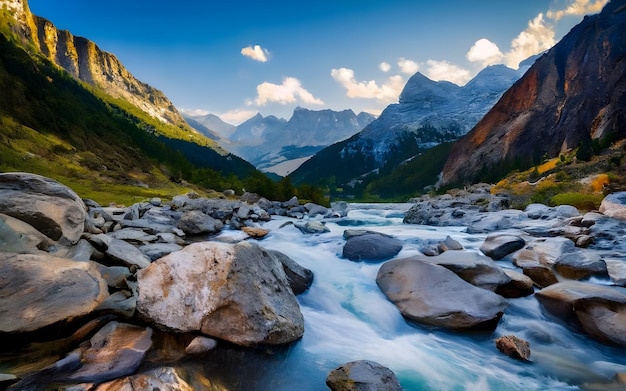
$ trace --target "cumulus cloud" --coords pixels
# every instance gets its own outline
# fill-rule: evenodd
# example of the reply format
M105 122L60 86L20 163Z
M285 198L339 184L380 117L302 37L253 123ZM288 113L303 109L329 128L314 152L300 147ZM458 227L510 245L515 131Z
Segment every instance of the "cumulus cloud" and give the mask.
M201 116L205 116L209 114L209 111L201 109L195 109L181 108L179 109L178 109L180 113L188 116L195 117Z
M546 23L543 13L541 13L528 23L528 27L517 36L511 43L511 50L505 54L506 64L510 67L517 68L520 61L549 49L556 43L555 36L554 27Z
M503 57L503 55L497 45L487 39L483 38L475 42L466 55L466 58L471 62L477 62L485 66L496 64L500 63Z
M389 77L387 81L379 86L375 80L357 82L354 75L354 70L347 68L331 69L331 76L346 89L346 96L353 98L363 98L376 99L383 103L389 103L396 102L401 91L404 86L404 80L401 76L397 75Z
M386 73L390 71L391 67L392 66L388 63L386 62L382 62L379 64L379 68L381 71Z
M594 2L590 0L576 0L565 9L555 11L551 10L546 13L547 17L556 21L567 15L572 15L581 16L587 14L594 14L600 12L609 0L597 0Z
M447 61L428 60L426 63L427 69L423 72L427 77L435 81L445 80L460 85L464 85L471 79L471 75L470 71L462 68Z
M233 109L226 112L218 114L218 117L227 123L235 125L239 125L252 117L257 114L257 111L251 110Z
M415 74L419 69L419 65L415 62L414 61L403 58L399 58L398 61L398 65L400 68L401 72L411 75Z
M303 88L299 80L292 77L285 77L280 85L268 82L263 82L257 86L257 96L253 102L254 103L262 106L270 102L274 102L282 104L286 104L295 103L299 100L304 103L318 105L322 105L323 101L313 96L310 92ZM252 102L248 102L248 104L252 104Z
M256 61L263 62L267 62L269 55L269 51L263 48L259 45L252 46L248 46L241 49L241 54L252 59Z

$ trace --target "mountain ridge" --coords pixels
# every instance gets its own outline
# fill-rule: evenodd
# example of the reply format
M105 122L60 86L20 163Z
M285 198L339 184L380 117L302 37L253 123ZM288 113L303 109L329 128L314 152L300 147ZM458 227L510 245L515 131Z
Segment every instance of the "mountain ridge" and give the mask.
M454 145L443 169L442 184L449 185L464 183L486 178L484 174L490 172L495 180L509 169L523 169L538 163L544 156L553 157L591 142L606 143L615 138L623 138L626 134L622 124L626 122L626 81L623 77L626 72L626 3L613 0L607 4L600 14L587 16L551 49L540 57L523 77L508 90L499 101L466 136Z

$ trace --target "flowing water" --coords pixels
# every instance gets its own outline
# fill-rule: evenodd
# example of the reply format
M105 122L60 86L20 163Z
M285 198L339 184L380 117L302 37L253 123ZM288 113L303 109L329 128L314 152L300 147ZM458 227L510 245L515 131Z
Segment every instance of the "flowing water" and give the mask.
M272 232L258 244L270 249L279 250L316 274L312 287L298 298L305 321L305 333L301 340L286 348L252 351L233 348L223 348L201 362L188 363L211 379L218 378L222 385L213 389L248 390L328 390L324 380L331 370L346 362L365 359L375 361L393 370L406 390L576 390L584 383L608 382L619 372L626 372L626 357L622 349L605 346L545 316L534 296L509 300L510 304L494 333L458 333L412 324L406 321L378 288L375 281L381 263L357 263L341 258L344 242L343 231L349 228L368 229L392 235L404 241L404 247L397 258L415 255L424 244L443 240L448 235L460 242L466 250L477 251L485 236L467 234L462 227L431 227L402 224L402 218L409 204L387 205L352 205L348 217L326 223L331 232L319 235L305 235L290 225L280 228L288 219L278 217L264 225ZM495 338L511 333L530 342L532 363L524 363L505 356L495 348ZM502 267L513 267L508 261L498 261Z

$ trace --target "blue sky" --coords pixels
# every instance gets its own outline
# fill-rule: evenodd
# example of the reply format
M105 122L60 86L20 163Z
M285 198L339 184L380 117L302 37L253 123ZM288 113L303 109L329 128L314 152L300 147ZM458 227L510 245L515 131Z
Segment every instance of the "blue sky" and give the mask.
M259 112L288 119L296 105L315 110L323 109L365 111L377 114L389 104L397 101L399 93L410 76L418 71L435 80L448 80L462 85L488 64L503 63L516 68L519 60L551 47L587 14L597 13L608 0L530 0L526 1L478 0L310 0L248 1L80 0L28 0L32 13L48 19L58 27L92 40L102 49L115 54L135 77L163 91L181 111L216 114L229 123L237 124Z

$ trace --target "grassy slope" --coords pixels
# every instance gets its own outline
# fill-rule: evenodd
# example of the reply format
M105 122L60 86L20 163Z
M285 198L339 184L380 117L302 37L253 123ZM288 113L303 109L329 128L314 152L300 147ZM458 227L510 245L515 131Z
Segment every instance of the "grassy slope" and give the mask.
M82 196L102 202L116 201L126 203L150 196L169 196L187 191L187 187L174 183L169 179L187 176L194 168L184 154L166 145L173 138L179 139L178 148L193 145L194 153L203 155L199 167L213 167L213 162L220 162L224 175L235 174L245 176L255 171L253 167L239 158L226 156L210 148L210 141L198 140L203 146L193 142L194 135L182 129L160 123L126 103L115 100L76 81L42 57L32 57L9 35L3 32L0 36L0 139L0 171L27 171L52 177L73 188ZM154 135L168 135L160 141Z

